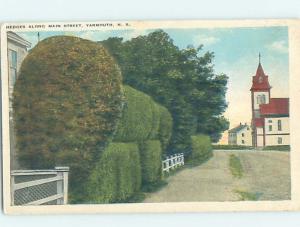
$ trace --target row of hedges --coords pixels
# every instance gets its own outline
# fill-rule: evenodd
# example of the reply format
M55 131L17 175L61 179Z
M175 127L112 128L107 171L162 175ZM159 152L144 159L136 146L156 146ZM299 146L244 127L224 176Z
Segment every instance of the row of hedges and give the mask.
M268 150L283 151L290 151L290 145L278 145L274 146L266 146L262 149L264 150Z
M212 149L228 150L244 150L255 149L251 146L235 145L213 145L212 147L214 148Z
M200 135L195 135L191 137L192 143L192 150L191 154L189 158L189 162L194 165L203 163L211 157L212 157L213 153L212 151L213 151L210 137L206 135L198 134Z

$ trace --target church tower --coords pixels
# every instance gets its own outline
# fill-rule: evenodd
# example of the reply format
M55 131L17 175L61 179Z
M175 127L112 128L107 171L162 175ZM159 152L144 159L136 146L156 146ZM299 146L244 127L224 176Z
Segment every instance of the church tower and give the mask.
M262 136L262 141L259 141L258 137L260 134L264 134L264 122L260 115L260 104L269 104L270 100L270 91L271 87L268 80L268 76L265 74L261 64L261 56L259 53L259 62L258 67L256 73L256 75L252 77L252 86L250 90L251 91L252 117L252 142L254 147L260 146L264 146L265 142L264 138Z

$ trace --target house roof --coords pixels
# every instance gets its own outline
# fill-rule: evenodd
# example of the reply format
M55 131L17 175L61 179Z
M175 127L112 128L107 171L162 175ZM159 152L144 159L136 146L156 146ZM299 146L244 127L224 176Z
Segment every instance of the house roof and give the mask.
M250 127L246 124L242 125L244 124L241 124L233 128L228 131L230 133L236 133L240 131L245 128Z
M30 48L31 47L31 43L23 38L17 34L13 32L9 31L7 33L7 37L9 40L14 42L18 44L19 45L23 46L27 48Z
M260 107L260 111L261 115L289 115L289 98L271 98L269 104L261 104Z
M256 75L252 77L252 86L250 90L252 91L256 91L267 90L271 89L271 87L268 80L268 76L264 73L264 71L260 62L259 61L258 69L257 67Z

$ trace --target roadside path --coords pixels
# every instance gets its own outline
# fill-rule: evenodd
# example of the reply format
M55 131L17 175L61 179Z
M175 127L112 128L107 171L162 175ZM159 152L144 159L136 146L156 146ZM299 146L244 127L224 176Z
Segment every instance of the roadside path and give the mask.
M240 200L240 196L235 191L237 190L259 194L259 200L284 200L290 198L290 171L289 152L265 151L220 151L214 151L214 156L207 162L197 167L183 169L174 175L167 178L168 185L157 192L147 194L146 198L144 202L177 202L200 201L236 201ZM229 158L230 154L234 154L240 158L244 171L243 177L239 179L232 176L229 167Z

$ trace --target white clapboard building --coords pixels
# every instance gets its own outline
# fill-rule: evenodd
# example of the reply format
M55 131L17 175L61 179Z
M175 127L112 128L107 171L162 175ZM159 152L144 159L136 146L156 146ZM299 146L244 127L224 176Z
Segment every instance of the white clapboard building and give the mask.
M251 126L247 125L246 123L244 124L240 123L239 125L233 128L228 131L228 144L231 145L237 145L248 146L252 146L252 139Z

